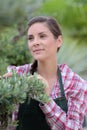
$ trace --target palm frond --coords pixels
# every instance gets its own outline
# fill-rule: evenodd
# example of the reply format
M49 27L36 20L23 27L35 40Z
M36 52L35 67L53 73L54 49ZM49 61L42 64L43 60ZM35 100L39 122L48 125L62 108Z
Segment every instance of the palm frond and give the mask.
M64 42L63 45L60 50L58 54L58 63L65 63L69 65L74 71L83 76L85 74L82 72L87 72L87 51L86 47L87 49L86 45L78 44L78 42L77 41L73 41L69 39L65 40L65 44Z

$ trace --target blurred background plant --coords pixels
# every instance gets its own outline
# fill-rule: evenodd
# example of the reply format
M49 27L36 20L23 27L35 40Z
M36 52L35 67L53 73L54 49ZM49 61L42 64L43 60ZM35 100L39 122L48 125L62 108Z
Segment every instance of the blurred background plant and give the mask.
M26 38L27 37L23 36L17 40L15 38L16 36L14 35L17 35L17 30L14 26L14 28L9 27L11 28L6 28L4 32L0 34L0 58L1 59L0 62L0 72L1 74L6 71L6 67L9 65L20 65L28 62L28 60L31 61L31 57L28 51L27 45Z

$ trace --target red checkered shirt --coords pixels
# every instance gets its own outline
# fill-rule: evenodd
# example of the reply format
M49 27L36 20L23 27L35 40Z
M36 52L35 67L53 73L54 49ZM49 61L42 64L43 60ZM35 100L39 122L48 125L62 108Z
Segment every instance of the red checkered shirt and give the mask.
M50 102L46 104L43 106L39 105L39 106L45 115L47 122L50 126L51 130L82 130L82 126L84 118L85 113L86 115L87 109L87 81L84 80L78 75L74 72L65 64L60 64L62 65L58 65L61 71L62 79L64 87L65 95L68 102L68 112L66 113L55 103L53 99L57 98L61 96L61 92L59 88L59 82L57 81L54 86L50 94L50 98L51 98ZM15 67L17 66L10 66L7 68L9 73L12 69L15 69L19 75L21 75L26 72L26 75L29 71L31 66L30 64L24 64L26 65ZM18 108L17 107L17 111L13 112L13 120L17 119Z

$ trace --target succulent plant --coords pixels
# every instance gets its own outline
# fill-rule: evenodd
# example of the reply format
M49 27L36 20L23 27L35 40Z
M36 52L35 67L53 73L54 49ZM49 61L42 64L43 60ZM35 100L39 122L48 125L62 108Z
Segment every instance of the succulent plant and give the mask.
M39 101L39 102L44 103L48 102L49 101L49 97L48 96L44 91L44 90L46 86L43 82L42 80L37 78L38 77L36 73L35 74L31 76L30 74L24 74L21 76L19 76L14 70L13 72L13 76L9 78L4 78L2 77L0 81L0 129L3 130L7 130L8 125L10 127L11 125L15 125L15 122L12 122L11 117L12 112L16 109L16 105L20 103L23 103L28 96L29 101L28 99L29 102L30 98L32 98Z

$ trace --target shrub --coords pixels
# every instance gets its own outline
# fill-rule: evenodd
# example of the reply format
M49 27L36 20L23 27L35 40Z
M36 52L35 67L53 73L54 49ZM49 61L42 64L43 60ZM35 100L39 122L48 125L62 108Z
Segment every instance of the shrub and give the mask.
M0 38L0 60L1 58L0 63L0 74L4 73L7 66L10 65L19 65L23 64L28 63L31 61L31 57L27 46L27 41L25 36L18 37L20 38L17 40L13 40L14 37L15 39L15 35L17 38L18 32L17 30L14 26L13 28L9 28L5 29L3 33L1 33Z

